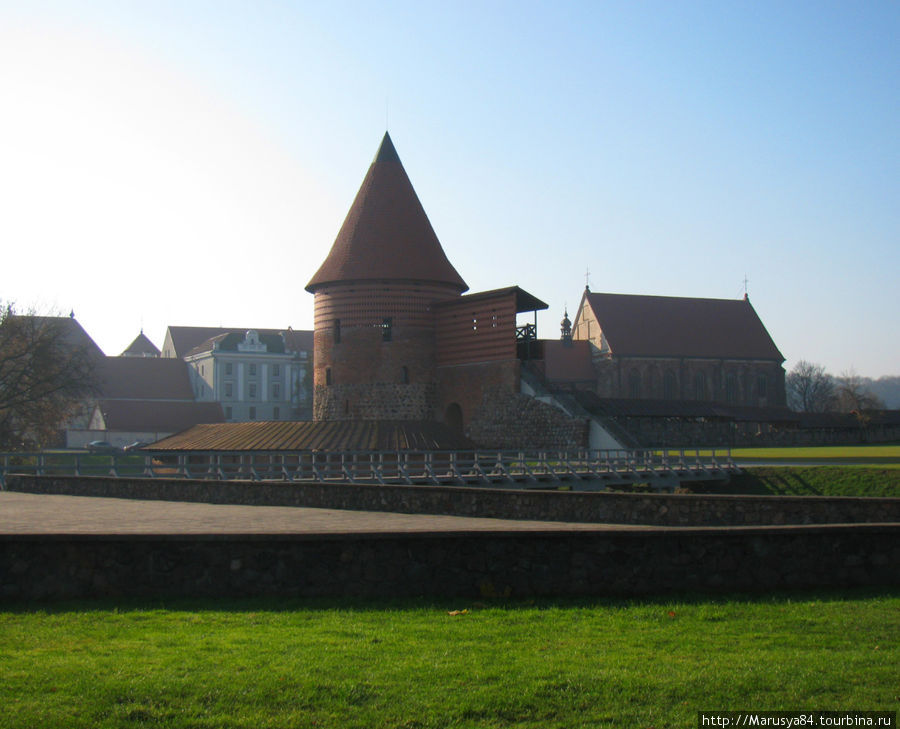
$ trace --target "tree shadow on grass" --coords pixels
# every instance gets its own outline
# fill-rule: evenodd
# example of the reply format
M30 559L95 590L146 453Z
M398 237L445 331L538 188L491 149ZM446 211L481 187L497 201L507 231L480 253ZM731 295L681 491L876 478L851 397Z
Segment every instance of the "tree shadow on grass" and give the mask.
M435 599L431 598L366 599L360 598L282 598L272 597L222 598L124 599L107 599L47 602L28 602L0 603L0 614L44 613L48 615L72 613L108 613L117 614L143 612L235 613L284 612L308 613L321 612L344 612L348 613L422 611L448 614L463 610L474 612L482 610L525 611L554 609L610 609L614 610L657 606L729 604L778 604L809 601L832 602L886 598L900 598L900 587L886 588L841 588L800 591L728 592L678 592L630 597L600 596L596 597L488 598L468 596Z

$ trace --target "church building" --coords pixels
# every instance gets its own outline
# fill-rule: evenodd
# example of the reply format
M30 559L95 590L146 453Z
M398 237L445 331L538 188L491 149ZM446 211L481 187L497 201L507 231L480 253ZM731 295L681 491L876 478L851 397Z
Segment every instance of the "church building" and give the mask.
M572 327L572 340L590 342L596 382L593 389L603 398L708 402L757 407L785 406L783 357L746 296L736 300L598 293L586 289Z

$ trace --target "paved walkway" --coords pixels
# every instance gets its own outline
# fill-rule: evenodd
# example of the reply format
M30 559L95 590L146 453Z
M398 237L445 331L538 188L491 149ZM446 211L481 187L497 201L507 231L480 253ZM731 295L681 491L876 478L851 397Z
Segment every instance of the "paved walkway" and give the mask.
M622 525L527 521L450 516L406 514L292 507L246 506L34 494L0 491L0 534L277 534L418 533L490 531L587 531L642 528Z

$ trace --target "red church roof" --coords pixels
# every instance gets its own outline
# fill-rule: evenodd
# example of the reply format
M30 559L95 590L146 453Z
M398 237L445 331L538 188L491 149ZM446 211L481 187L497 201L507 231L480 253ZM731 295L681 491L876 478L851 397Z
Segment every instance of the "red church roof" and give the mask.
M326 259L305 288L310 292L330 283L379 279L424 281L450 284L461 292L469 288L448 260L406 173L389 136L386 132L382 143Z
M784 359L748 299L732 300L596 293L587 292L586 297L613 354L621 356L655 356L777 360L780 364Z

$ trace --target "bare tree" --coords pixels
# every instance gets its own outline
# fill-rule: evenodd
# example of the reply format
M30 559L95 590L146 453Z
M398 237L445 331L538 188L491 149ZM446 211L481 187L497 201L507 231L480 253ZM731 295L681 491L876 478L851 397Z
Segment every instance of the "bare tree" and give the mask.
M836 405L836 391L834 381L821 365L814 364L801 359L786 377L786 387L789 406L795 411L804 412L827 412L833 410Z
M842 412L862 413L863 411L886 408L884 403L870 391L864 379L852 369L843 372L837 379L837 408Z
M78 413L83 405L83 400L96 392L95 374L97 361L96 351L71 338L67 318L38 316L33 313L17 314L11 304L0 305L0 449L12 450L43 446L53 441L65 423Z

